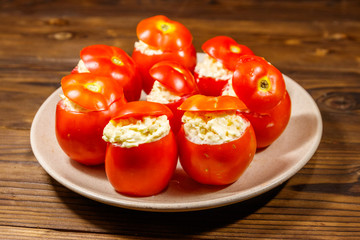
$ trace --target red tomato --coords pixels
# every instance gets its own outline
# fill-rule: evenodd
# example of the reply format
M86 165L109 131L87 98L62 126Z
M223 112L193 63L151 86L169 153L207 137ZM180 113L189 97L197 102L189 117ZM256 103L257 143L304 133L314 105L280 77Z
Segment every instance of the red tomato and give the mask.
M203 51L209 55L222 63L225 68L229 70L234 71L237 63L240 57L244 55L253 55L253 53L247 46L239 44L233 39L229 37L225 36L218 36L213 38L206 41L202 46Z
M72 74L67 76L62 79L62 87L65 96L85 109L82 111L77 111L71 110L64 104L64 100L59 101L56 108L56 113L55 128L57 140L63 151L72 159L86 165L95 165L104 163L105 158L106 144L102 139L103 129L111 118L126 102L120 86L110 79L98 76L88 73L82 74Z
M247 46L239 44L233 39L229 37L225 36L217 36L206 41L202 46L203 51L208 55L214 59L222 64L225 69L232 73L235 69L240 57L246 55L253 55L253 53ZM212 96L217 96L221 95L221 92L230 79L216 78L208 76L198 75L200 74L195 70L194 74L200 93L205 95Z
M141 93L142 88L140 83L142 83L140 74L134 62L130 56L124 51L118 47L103 45L94 45L83 48L80 53L80 56L86 67L91 73L108 76L118 81L123 88L125 96L128 101L132 101L139 100ZM75 69L73 73L79 72Z
M265 112L278 104L285 94L286 88L282 73L275 67L259 57L252 56L245 61L240 60L237 66L232 79L233 88L237 96L246 104L250 111L257 112Z
M173 133L171 131L168 135L155 142L141 144L137 147L127 148L123 148L114 144L108 144L105 163L105 168L108 179L116 191L124 194L136 196L149 196L157 194L166 188L175 170L177 162L177 152L176 141Z
M144 91L148 94L151 90L154 81L149 74L149 70L155 63L166 60L175 61L186 67L193 73L196 63L196 50L192 43L192 36L189 30L185 26L178 22L171 20L164 16L160 15L145 19L140 22L137 27L137 33L138 39L148 45L149 49L156 50L161 50L161 53L155 53L151 54L144 52L137 48L134 49L132 57L138 66L142 77Z
M286 127L290 118L291 112L291 102L289 94L286 92L282 100L278 104L278 105L264 113L256 113L252 112L248 113L244 113L244 115L251 123L254 129L256 137L257 143L257 148L263 148L268 146L272 143L279 137Z
M181 117L183 116L183 112L177 109L184 101L184 100L198 92L195 80L192 74L187 68L176 62L168 61L164 61L156 64L150 69L149 73L153 79L159 82L163 85L169 90L174 93L181 98L175 101L170 101L169 103L163 104L171 109L174 115L170 122L173 132L177 133L181 126Z
M156 194L162 191L168 184L175 170L177 163L177 147L176 140L172 131L170 130L169 134L162 138L153 142L140 144L139 146L127 148L116 144L108 143L106 154L105 168L108 179L116 191L124 194L136 196L148 196ZM145 116L152 116L167 115L170 119L173 113L164 105L157 103L142 101L128 103L123 106L118 114L112 121L116 121L120 119L132 118L141 118Z
M246 118L239 114L248 125L245 130L239 138L229 142L216 144L198 144L189 140L183 126L181 128L178 134L179 157L181 165L186 173L193 179L203 184L218 185L223 185L235 182L242 174L246 169L254 157L256 149L256 140L253 128ZM228 96L214 97L208 97L200 95L195 95L184 102L180 108L185 110L199 112L235 110L243 110L243 103L236 98Z
M178 135L179 157L181 165L186 173L193 179L198 182L205 184L216 185L223 185L233 183L239 178L249 165L255 155L256 147L256 141L254 131L250 124L241 137L230 142L215 145L213 144L197 144L192 142L187 138L183 126L179 131Z
M56 137L59 144L63 151L72 159L80 163L87 165L96 165L104 163L105 160L106 144L102 139L103 129L109 121L114 113L124 104L121 100L113 103L108 110L83 112L70 111L64 104L63 99L57 104L56 111L56 119L55 123Z

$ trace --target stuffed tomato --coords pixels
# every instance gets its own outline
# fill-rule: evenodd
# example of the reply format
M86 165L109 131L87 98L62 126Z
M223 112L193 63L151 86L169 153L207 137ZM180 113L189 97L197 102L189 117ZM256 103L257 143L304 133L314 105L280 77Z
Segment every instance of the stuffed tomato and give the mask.
M132 101L139 100L141 94L142 88L142 83L140 74L133 60L126 52L116 46L100 45L94 45L88 46L82 49L80 53L80 59L77 66L73 69L72 73L82 73L89 72L100 75L103 75L113 79L118 82L123 88L124 94L127 101Z
M185 111L182 119L183 124L178 134L179 157L181 165L186 173L193 179L200 183L214 185L223 185L230 184L236 181L248 167L254 157L256 149L256 138L252 127L250 123L240 112L245 110L246 106L238 98L229 96L212 97L200 95L194 95L186 100L179 108Z
M169 120L173 115L170 109L161 104L157 103L142 101L137 101L128 103L122 107L118 115L109 122L104 129L103 135L103 139L108 142L105 161L105 170L108 179L116 191L123 194L134 196L149 196L157 194L166 188L175 170L177 163L177 149L176 140L170 126Z
M248 112L243 114L251 123L254 129L257 141L257 148L265 148L271 144L282 134L286 127L290 119L291 111L291 102L289 94L286 91L283 99L273 108L264 112L258 113L260 112Z
M236 96L245 102L249 110L243 113L246 118L250 121L254 129L257 141L257 148L265 148L275 141L285 129L289 121L291 113L291 99L286 89L285 82L281 73L272 65L261 57L255 56L242 56L238 63L232 79L223 90L222 95ZM253 74L248 73L249 69L253 69Z
M221 95L221 92L225 86L232 77L237 62L240 57L244 55L252 55L253 53L249 48L244 45L239 44L233 39L229 37L225 36L217 36L205 42L202 46L202 48L205 53L205 55L203 59L197 63L196 68L195 66L194 74L200 93L204 95L213 96L217 96Z
M64 77L61 81L63 93L62 98L58 103L56 107L56 114L55 123L56 137L59 144L63 151L72 159L86 165L95 165L104 163L106 148L106 144L102 139L102 132L107 123L126 102L122 89L117 83L108 78L88 73L72 74Z
M156 64L151 68L149 72L152 78L155 80L151 91L147 96L147 101L153 102L157 102L165 105L171 109L174 115L170 122L173 132L176 134L180 128L181 124L181 118L184 112L177 109L184 101L184 100L198 92L196 84L193 76L191 72L187 68L176 62L164 61Z
M276 106L284 97L286 90L286 85L282 73L274 66L262 58L257 56L244 56L238 60L232 79L232 86L236 94L246 105L250 111L259 112L265 112Z
M155 63L166 60L178 62L193 72L196 64L196 50L192 43L192 35L188 29L182 24L176 21L171 20L163 15L157 15L140 21L137 27L136 32L138 37L138 41L135 44L132 57L138 66L142 77L144 91L148 94L150 91L154 82L153 78L149 74L149 70Z

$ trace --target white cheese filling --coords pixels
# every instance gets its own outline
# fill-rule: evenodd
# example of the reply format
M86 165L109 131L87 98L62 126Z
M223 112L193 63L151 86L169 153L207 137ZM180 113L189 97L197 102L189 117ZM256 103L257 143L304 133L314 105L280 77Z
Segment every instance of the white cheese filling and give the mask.
M230 96L237 97L237 96L233 88L232 81L232 79L230 79L222 91L221 95L224 96Z
M211 57L207 54L206 53L202 61L197 63L195 68L195 72L197 72L200 78L201 77L210 77L219 80L228 80L232 78L233 72L226 69L224 67L222 63Z
M154 142L168 135L170 131L170 125L166 115L155 117L148 116L141 119L130 118L126 119L122 119L115 121L111 120L104 129L103 134L103 139L108 142L118 145L124 148L129 148L139 146L140 144Z
M167 104L171 102L177 101L181 99L181 96L178 95L172 91L171 91L158 81L155 81L153 85L152 89L148 95L147 96L147 101L160 103L165 104Z
M84 108L81 106L72 101L64 95L62 94L60 94L61 99L62 99L66 109L70 111L79 112L89 112L89 110L85 108Z
M143 54L151 56L152 55L159 55L163 54L163 51L159 49L156 49L152 48L147 44L140 40L136 42L135 42L134 46L136 50L140 51Z
M246 129L251 124L247 120L238 115L237 115L235 111L224 111L220 112L187 112L183 115L182 120L186 137L192 142L198 144L207 144L212 145L221 144L235 140L241 137Z
M86 67L84 62L82 61L84 60L79 60L78 64L77 65L77 71L80 73L86 73L90 72Z

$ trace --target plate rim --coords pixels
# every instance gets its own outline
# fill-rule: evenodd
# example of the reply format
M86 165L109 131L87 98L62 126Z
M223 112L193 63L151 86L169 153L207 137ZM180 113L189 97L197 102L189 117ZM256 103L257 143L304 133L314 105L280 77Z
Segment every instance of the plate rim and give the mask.
M96 201L113 206L136 210L158 212L177 212L194 211L214 208L237 203L254 197L266 192L282 184L296 174L301 168L305 166L315 153L321 141L323 129L323 125L321 113L316 103L309 93L295 81L284 74L285 81L291 81L292 84L295 84L296 88L302 91L302 94L308 98L314 106L314 110L313 114L316 116L316 120L318 127L315 132L314 143L310 149L306 153L296 164L286 171L280 174L266 183L260 184L241 192L241 194L237 193L219 198L203 201L193 201L190 203L172 203L140 202L123 199L115 199L111 197L104 198L99 196L94 192L75 184L59 174L54 170L48 162L42 159L41 154L36 146L35 136L36 136L35 128L42 113L54 96L61 93L61 87L55 90L42 104L36 113L31 126L30 135L30 141L32 150L37 160L44 170L53 178L61 184L76 193Z

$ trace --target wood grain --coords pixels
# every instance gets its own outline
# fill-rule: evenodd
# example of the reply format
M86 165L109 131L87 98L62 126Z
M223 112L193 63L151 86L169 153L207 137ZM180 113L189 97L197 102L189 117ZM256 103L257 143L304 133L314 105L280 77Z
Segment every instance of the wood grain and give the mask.
M357 0L289 1L237 1L233 0L223 1L162 1L158 0L136 1L99 0L85 1L6 0L0 2L0 239L228 239L360 239L360 43L360 4ZM195 48L200 51L203 42L217 35L227 35L248 46L257 54L264 57L307 90L318 104L324 123L323 135L319 148L308 164L286 183L262 195L237 204L205 211L180 213L156 213L128 210L105 205L83 197L67 189L53 179L41 168L32 152L30 144L30 129L34 115L45 99L60 86L60 78L69 73L79 59L79 51L85 46L98 43L119 46L131 55L136 36L135 27L140 20L156 14L164 14L183 23L193 34Z

